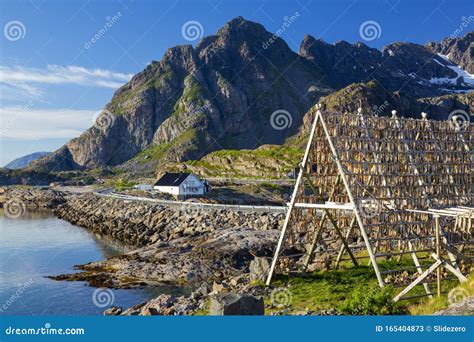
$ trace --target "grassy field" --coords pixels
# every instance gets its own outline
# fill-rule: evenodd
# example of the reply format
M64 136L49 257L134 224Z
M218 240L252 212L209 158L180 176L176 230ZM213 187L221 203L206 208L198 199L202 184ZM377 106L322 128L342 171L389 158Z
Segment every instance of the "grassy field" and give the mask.
M293 314L303 311L320 311L334 308L345 314L360 315L413 314L411 315L429 314L448 306L447 293L460 284L457 280L446 280L442 282L442 289L443 295L439 298L435 297L431 299L425 297L392 303L392 299L402 288L395 288L389 285L381 289L378 285L373 268L369 266L351 266L347 265L338 270L323 270L305 274L287 275L277 275L273 280L272 285L286 292L286 305L271 305L276 300L269 297L265 298L267 314L285 309L286 313ZM383 270L412 265L410 258L397 263L393 260L379 262L380 269ZM424 293L423 287L419 285L408 294L410 296ZM470 286L469 294L474 295L474 286ZM431 290L436 293L435 286L431 285ZM462 288L467 288L469 285L463 283ZM474 277L471 275L470 284L474 281Z
M449 306L449 301L448 294L444 293L441 297L435 297L431 299L427 298L423 299L419 303L409 306L408 311L413 315L428 315L445 308ZM474 296L474 274L471 274L468 279L468 281L455 287L452 293L457 297L466 296L464 295Z

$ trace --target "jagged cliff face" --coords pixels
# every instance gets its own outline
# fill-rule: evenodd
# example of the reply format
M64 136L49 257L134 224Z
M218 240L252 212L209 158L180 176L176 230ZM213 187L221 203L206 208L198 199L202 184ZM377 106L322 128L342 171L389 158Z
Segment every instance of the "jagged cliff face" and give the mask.
M195 49L190 45L178 46L167 51L160 62L153 62L117 91L108 105L101 121L106 124L90 128L78 138L72 140L53 155L38 162L35 167L62 169L121 164L128 160L147 147L152 146L159 151L161 157L177 161L193 158L199 158L214 150L226 148L254 148L266 143L279 144L288 136L296 133L305 113L320 96L330 93L333 89L321 80L322 74L307 61L291 50L283 40L279 39L263 48L264 43L273 36L258 24L236 18L227 24L213 36L205 37ZM282 108L291 114L292 125L287 129L275 130L270 123L271 113Z
M327 112L342 113L357 113L359 107L362 107L364 115L390 116L393 109L397 109L397 115L410 118L421 118L421 113L424 112L428 113L428 118L436 120L445 120L447 115L455 110L463 110L469 113L474 113L474 92L463 94L449 94L440 96L421 98L416 98L410 94L399 92L389 92L377 82L371 81L367 83L360 83L352 84L319 100ZM305 114L303 126L297 138L305 137L309 132L317 110L314 107Z
M300 55L311 61L321 71L332 86L337 89L345 87L353 83L365 83L374 80L390 92L399 92L408 93L415 97L439 96L445 94L447 90L468 90L472 87L467 80L460 79L454 64L448 60L435 54L427 47L410 43L394 43L386 46L380 51L369 47L361 43L351 44L343 41L333 44L329 44L321 40L317 40L310 36L305 36L300 48Z
M195 47L188 45L175 47L168 50L160 61L154 61L116 92L95 125L51 155L32 163L31 168L53 171L87 168L121 164L133 170L137 165L137 158L143 156L162 163L198 159L215 150L228 149L252 149L265 144L281 144L289 137L298 133L305 114L320 98L348 86L339 96L340 105L353 106L361 101L370 106L380 106L386 102L408 108L419 98L443 95L449 89L464 91L469 89L453 68L453 63L435 54L433 48L407 43L394 43L379 51L359 43L352 45L344 41L331 45L306 35L298 54L292 51L281 38L269 44L273 35L262 26L239 17L229 22L213 36L206 37ZM291 125L285 129L275 129L270 120L272 113L282 109L291 114ZM371 81L369 91L358 99L352 96L351 83ZM441 84L438 80L450 80L449 84Z
M469 73L474 74L474 32L469 32L464 37L450 38L445 39L439 43L435 42L431 42L427 44L427 47L435 53L439 53L448 57L452 61L461 67Z

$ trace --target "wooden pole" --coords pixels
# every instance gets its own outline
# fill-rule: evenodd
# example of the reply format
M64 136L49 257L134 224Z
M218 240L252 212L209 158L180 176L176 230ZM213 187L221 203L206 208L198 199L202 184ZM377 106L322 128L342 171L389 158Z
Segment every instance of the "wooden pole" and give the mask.
M435 227L436 233L435 231L436 239L436 254L439 260L441 259L440 252L440 230L439 215L435 215L434 218L435 223ZM441 295L441 270L438 266L437 271L437 294L439 298Z
M286 215L285 220L280 236L274 256L272 262L266 281L266 285L270 285L277 262L278 257L283 244L286 233L290 220L292 212L296 198L299 186L303 180L303 176L305 171L304 168L306 165L310 151L317 123L319 118L321 114L321 104L317 105L318 110L316 114L306 148L302 163L301 162L299 173L297 179Z

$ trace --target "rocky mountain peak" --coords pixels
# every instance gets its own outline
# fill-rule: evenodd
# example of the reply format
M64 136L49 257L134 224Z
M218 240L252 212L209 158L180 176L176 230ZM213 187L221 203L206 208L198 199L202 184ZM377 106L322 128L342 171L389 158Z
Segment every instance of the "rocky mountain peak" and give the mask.
M453 37L447 38L440 42L431 42L427 44L427 48L434 52L447 56L452 62L460 66L469 73L474 74L474 31L466 33L463 37Z
M447 92L446 88L469 90L454 70L452 63L438 56L431 48L409 43L392 43L381 51L369 47L362 43L353 44L342 41L330 44L309 35L304 37L298 54L292 51L284 40L269 32L260 24L237 17L225 24L216 34L203 38L196 46L182 45L168 49L160 61L154 61L116 91L99 123L85 131L81 136L70 141L51 155L33 162L32 167L58 171L63 170L100 167L106 165L119 165L128 170L146 170L154 175L156 164L200 158L213 151L223 149L252 149L265 144L280 144L300 131L305 113L322 97L355 83L367 84L340 92L336 98L355 97L368 100L362 103L384 103L386 97L410 94L414 99L441 95ZM287 126L281 128L272 123L272 114L278 111L287 113ZM455 84L447 85L436 82L455 80ZM445 43L445 46L460 46L465 43ZM353 104L347 103L342 109L348 108Z
M247 39L250 37L257 37L262 34L266 36L266 35L270 34L261 24L251 21L247 20L240 16L238 16L225 24L222 28L217 31L216 35L221 37L230 38L242 38Z

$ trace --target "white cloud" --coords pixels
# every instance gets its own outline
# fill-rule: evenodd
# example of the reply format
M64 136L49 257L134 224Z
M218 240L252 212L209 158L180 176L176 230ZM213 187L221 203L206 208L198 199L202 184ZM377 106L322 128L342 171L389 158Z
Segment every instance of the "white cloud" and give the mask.
M9 100L18 101L18 99L38 99L42 97L43 91L36 87L27 84L17 83L4 83L0 81L0 100Z
M9 99L26 94L30 97L38 98L43 94L38 85L45 84L53 84L57 85L64 84L69 84L116 89L132 78L133 74L127 74L101 69L88 69L80 66L68 65L70 66L48 65L45 69L37 68L31 68L20 66L9 67L0 65L0 86L3 89L1 97L5 99Z
M55 109L35 109L34 105L31 101L29 104L23 107L13 106L15 107L5 107L0 109L0 138L21 139L27 140L53 138L72 138L80 135L86 129L92 125L94 116L97 111L89 110Z

